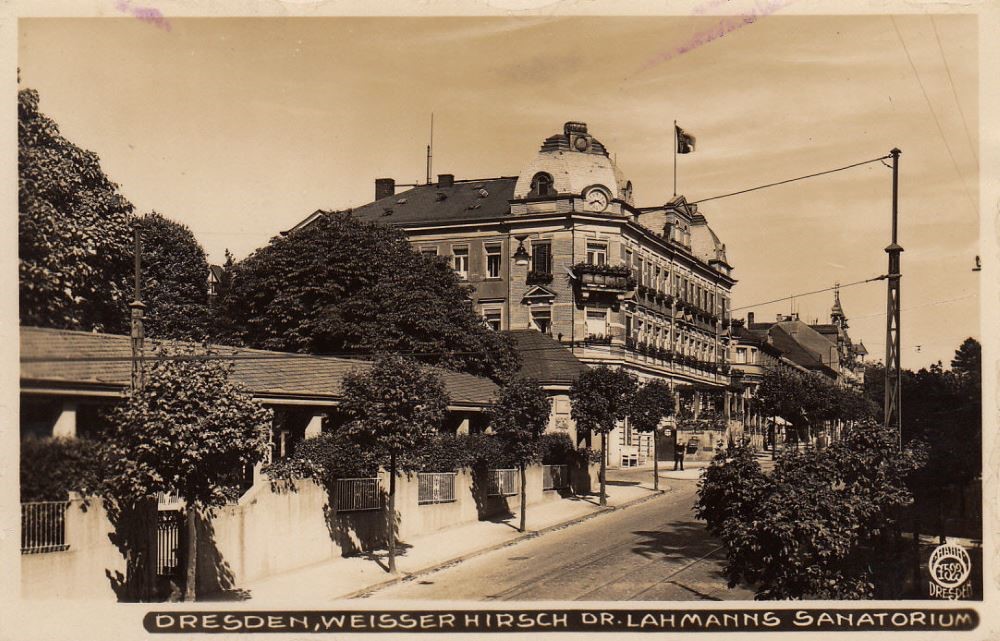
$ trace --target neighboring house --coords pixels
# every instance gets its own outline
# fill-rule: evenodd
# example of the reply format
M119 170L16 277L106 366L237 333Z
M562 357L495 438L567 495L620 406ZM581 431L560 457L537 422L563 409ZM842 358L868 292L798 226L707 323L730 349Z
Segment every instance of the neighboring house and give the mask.
M375 201L351 210L360 219L391 224L404 230L417 251L446 258L461 279L473 287L473 304L486 323L498 330L534 329L551 336L585 364L623 367L644 379L655 378L721 396L729 395L728 355L730 295L734 283L724 247L697 206L679 196L661 206L637 207L632 186L602 143L592 136L584 123L566 122L562 132L548 137L518 176L458 181L452 174L440 174L436 183L414 186L397 194L395 181L384 177L375 181ZM640 459L652 453L651 442L638 436L626 423L613 432L610 442L637 449ZM317 211L286 233L307 233L311 223L329 212ZM637 460L608 458L612 466Z
M210 265L208 272L207 281L208 301L210 305L216 301L221 292L221 285L224 274L224 267L217 265Z
M848 320L841 304L838 286L835 290L834 301L831 311L829 324L814 324L810 326L834 345L839 357L840 365L839 372L842 382L859 390L864 388L864 372L865 368L864 359L869 353L862 342L854 343L848 333Z
M68 436L84 435L100 427L101 409L121 399L131 381L131 345L129 336L29 327L20 327L21 434ZM234 356L232 379L246 387L259 401L275 410L273 441L273 456L289 456L298 440L321 433L324 417L336 420L345 376L351 371L368 369L372 363L365 361L210 345L212 351L224 356ZM487 426L485 412L498 390L497 385L488 379L468 374L438 369L450 398L447 431L458 433L481 431ZM145 354L152 355L152 341L147 341ZM204 351L205 347L184 343Z

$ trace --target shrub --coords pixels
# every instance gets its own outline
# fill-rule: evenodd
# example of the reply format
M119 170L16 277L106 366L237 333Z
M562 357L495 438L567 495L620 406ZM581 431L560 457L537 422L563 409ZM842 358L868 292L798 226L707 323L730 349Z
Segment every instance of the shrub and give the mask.
M307 439L297 444L293 456L273 461L264 466L263 470L272 480L293 481L300 479L313 479L330 488L337 478L374 477L378 472L379 467L377 459L372 450L364 448L349 438L344 429L324 433L315 438Z
M102 461L102 445L97 441L84 438L47 437L42 438L31 436L22 439L20 446L20 498L21 502L42 501L58 501L67 499L68 492L73 491L88 495L98 492L104 476Z

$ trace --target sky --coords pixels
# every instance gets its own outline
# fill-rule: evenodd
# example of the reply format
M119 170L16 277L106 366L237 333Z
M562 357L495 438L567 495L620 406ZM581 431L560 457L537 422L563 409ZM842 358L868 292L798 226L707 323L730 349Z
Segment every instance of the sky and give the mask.
M778 2L776 14L745 20L734 17L222 18L143 20L128 18L20 19L18 52L21 86L39 90L41 110L56 121L67 139L100 155L103 169L141 213L153 210L189 226L215 263L228 248L240 259L320 208L341 209L370 202L379 176L410 183L424 179L430 115L434 113L434 173L454 173L458 179L518 175L544 141L570 120L585 121L632 182L637 206L662 205L673 194L673 120L697 138L696 152L678 157L678 193L693 201L881 157L900 147L899 237L902 253L902 365L909 369L949 360L965 336L979 337L979 273L971 271L979 248L979 67L976 17L952 15L782 16ZM833 295L829 292L768 305L757 303L885 274L891 210L891 170L878 162L833 174L705 203L699 207L724 243L737 280L732 305L766 320L795 309L803 320L827 322ZM885 281L843 288L841 298L854 340L862 339L875 361L885 356Z

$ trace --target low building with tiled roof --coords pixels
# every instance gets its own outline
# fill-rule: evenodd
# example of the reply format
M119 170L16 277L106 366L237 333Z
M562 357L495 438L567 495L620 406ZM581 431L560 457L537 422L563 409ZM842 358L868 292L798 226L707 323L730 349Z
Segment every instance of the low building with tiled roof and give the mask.
M358 219L392 224L404 231L414 248L425 254L446 257L461 280L471 286L471 301L486 323L498 330L536 330L554 337L582 363L626 368L642 379L660 379L679 387L703 389L721 413L729 411L728 332L731 289L735 283L724 244L710 227L704 212L680 195L663 204L637 207L633 186L606 145L595 138L584 122L566 122L561 130L545 137L516 176L459 181L450 173L421 185L397 185L393 178L376 178L374 200L350 211ZM626 421L610 435L609 463L646 462L653 452L651 436L633 431ZM286 233L308 233L312 222L332 212L316 211Z
M575 423L572 419L569 390L572 385L589 367L555 339L534 329L518 329L505 331L514 341L514 345L521 359L521 366L517 374L517 378L532 379L538 382L547 391L552 403L552 412L550 420L549 431L568 434L574 443L582 440L577 433Z
M129 336L31 327L20 327L20 380L22 404L22 433L71 436L99 423L99 409L121 398L131 383L131 340ZM182 346L203 354L213 353L233 361L232 379L245 387L260 401L276 410L276 443L290 442L320 430L323 416L335 411L342 398L343 382L348 373L370 369L370 361L212 345L203 347L193 343L163 342L167 345ZM499 388L492 380L468 374L435 368L441 377L449 397L449 429L464 431L479 429L485 425L484 410L490 406ZM147 340L145 353L152 359L157 343Z

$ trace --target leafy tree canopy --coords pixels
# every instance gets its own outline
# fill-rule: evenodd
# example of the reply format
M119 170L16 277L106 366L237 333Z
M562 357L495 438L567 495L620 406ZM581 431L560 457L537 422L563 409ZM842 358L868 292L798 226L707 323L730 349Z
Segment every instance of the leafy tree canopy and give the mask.
M636 376L622 369L612 369L605 366L585 370L573 384L570 391L572 417L576 422L578 428L588 432L606 434L614 428L616 423L626 417L631 406L631 400L638 386Z
M234 497L233 481L247 465L260 461L266 453L270 439L272 412L255 401L249 392L229 379L231 365L218 360L189 359L181 352L168 354L172 357L153 360L147 370L145 386L130 393L112 417L113 430L108 439L108 481L112 496L125 503L165 492L179 494L192 503L205 507L219 506Z
M699 489L698 516L706 520L708 530L722 539L728 553L725 572L731 587L741 583L755 586L757 599L822 599L899 598L891 592L899 577L888 576L899 567L902 551L891 532L903 508L913 501L906 484L907 476L926 462L920 448L899 450L896 432L868 421L848 431L843 439L826 449L784 452L772 473L764 474L747 446L731 446L717 455L706 471Z
M655 432L663 419L673 414L675 404L673 395L668 384L658 379L651 379L640 387L634 396L629 414L632 425L636 430L643 432Z
M529 379L515 379L502 386L489 413L490 424L496 434L504 443L507 450L517 463L523 464L535 459L539 454L537 445L548 424L551 411L551 401L545 391L536 381Z
M420 360L500 380L517 370L518 360L510 339L489 329L473 311L468 292L444 260L426 257L413 250L401 231L382 224L360 221L346 213L320 217L308 228L274 240L236 265L229 290L220 302L221 322L229 342L240 342L258 348L317 353L356 352L360 353L411 352L423 355Z
M170 220L157 213L153 212L136 220L142 236L142 300L146 304L144 328L147 336L159 339L183 339L201 341L208 337L210 330L207 284L208 266L205 252L187 226Z
M341 407L349 419L345 427L356 442L373 447L380 455L401 454L415 450L429 441L439 430L445 420L449 398L440 376L430 369L397 355L385 355L376 360L372 367L366 371L354 371L346 377L344 383L344 398Z
M62 136L56 123L38 110L39 98L36 90L24 89L18 92L18 203L20 320L23 325L116 332L122 332L128 327L129 273L132 237L130 223L132 207L103 172L96 154L79 148Z

